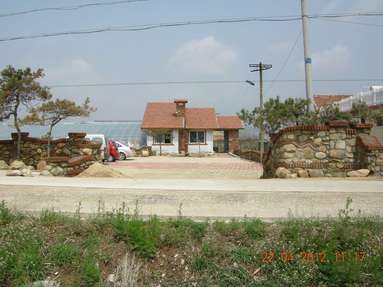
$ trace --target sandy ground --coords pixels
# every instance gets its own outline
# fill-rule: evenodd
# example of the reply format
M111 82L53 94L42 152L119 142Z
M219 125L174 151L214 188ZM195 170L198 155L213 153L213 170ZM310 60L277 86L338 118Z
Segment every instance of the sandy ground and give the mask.
M180 210L182 215L199 219L258 217L267 220L285 218L291 215L302 217L320 216L318 217L337 216L338 210L344 208L347 197L353 198L352 207L369 215L383 215L383 182L381 178L353 179L320 178L316 179L273 179L259 180L262 170L259 164L233 157L219 156L220 157L194 158L153 157L113 163L110 165L125 174L126 178L104 178L24 177L7 177L0 171L0 200L5 200L9 206L18 210L36 213L44 209L52 209L73 214L81 205L80 212L85 215L95 213L99 210L106 211L113 211L125 205L132 213L137 204L141 214L145 216L156 215L163 217L177 216Z
M263 171L260 164L223 154L220 154L215 156L198 158L194 157L151 157L135 158L124 161L120 161L109 164L113 167L126 174L129 178L146 179L152 178L165 179L214 179L257 179L261 177Z
M164 217L176 216L180 208L183 215L195 218L230 218L257 217L267 220L287 217L291 214L301 217L320 216L336 216L339 209L344 207L347 197L351 197L353 201L352 207L370 215L383 215L383 182L370 180L325 180L321 179L263 180L221 180L149 179L116 179L56 178L43 178L1 177L0 182L0 199L6 201L10 207L23 211L34 212L39 212L43 209L53 209L58 211L74 213L81 202L81 212L85 214L94 213L100 209L104 211L113 211L125 204L132 213L138 203L141 215L156 215Z

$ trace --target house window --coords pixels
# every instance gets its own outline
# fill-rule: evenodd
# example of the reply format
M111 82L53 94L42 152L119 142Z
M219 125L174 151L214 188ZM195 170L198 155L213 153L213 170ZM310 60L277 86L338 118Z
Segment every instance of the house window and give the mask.
M189 143L192 144L204 144L205 142L205 131L190 131L189 134Z
M172 136L171 132L166 132L168 133L158 134L153 137L154 139L154 144L171 144L172 142Z

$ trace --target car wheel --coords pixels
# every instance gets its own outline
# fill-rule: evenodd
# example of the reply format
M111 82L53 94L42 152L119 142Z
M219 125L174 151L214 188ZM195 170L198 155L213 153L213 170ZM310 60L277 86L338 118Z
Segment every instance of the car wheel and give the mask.
M120 152L119 155L119 160L126 160L126 155L122 152Z

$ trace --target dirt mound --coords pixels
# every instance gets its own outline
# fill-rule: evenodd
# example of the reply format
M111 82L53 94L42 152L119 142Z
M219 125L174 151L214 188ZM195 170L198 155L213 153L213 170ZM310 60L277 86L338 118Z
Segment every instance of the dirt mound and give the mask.
M77 176L80 177L106 177L115 178L126 177L124 174L117 170L112 168L112 167L98 163L94 163L81 173Z

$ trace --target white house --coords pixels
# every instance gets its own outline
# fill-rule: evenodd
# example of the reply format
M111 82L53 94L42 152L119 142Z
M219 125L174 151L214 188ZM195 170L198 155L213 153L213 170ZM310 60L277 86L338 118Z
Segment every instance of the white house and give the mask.
M238 116L216 116L215 108L186 108L187 100L176 100L173 102L164 102L148 103L145 112L143 122L141 128L147 133L147 145L152 147L152 150L159 154L198 153L213 153L213 132L216 130L224 130L226 146L226 152L233 152L239 149L239 130L243 126Z

